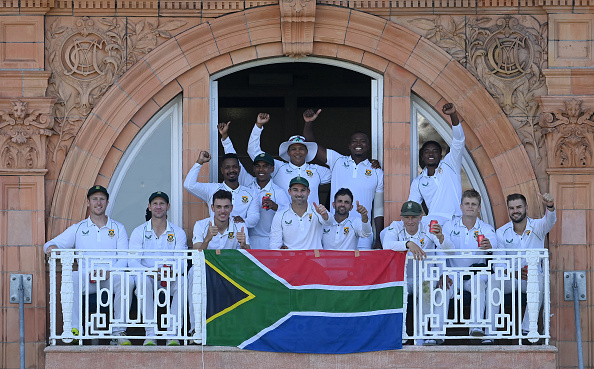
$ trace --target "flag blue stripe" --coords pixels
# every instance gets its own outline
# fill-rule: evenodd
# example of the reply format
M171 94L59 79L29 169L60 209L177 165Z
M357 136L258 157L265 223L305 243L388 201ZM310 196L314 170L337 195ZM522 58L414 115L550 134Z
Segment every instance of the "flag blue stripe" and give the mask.
M303 353L338 354L399 349L402 349L402 312L376 315L345 317L323 316L292 316L274 329L265 334L257 340L244 347L246 349L262 351Z

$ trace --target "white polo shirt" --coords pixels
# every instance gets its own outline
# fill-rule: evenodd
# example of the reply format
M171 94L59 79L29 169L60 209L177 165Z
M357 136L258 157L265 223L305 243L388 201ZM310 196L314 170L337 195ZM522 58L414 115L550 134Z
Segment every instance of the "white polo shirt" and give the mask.
M349 250L353 250L357 249L359 238L364 238L370 236L372 233L372 228L369 218L366 223L363 223L361 217L358 213L355 215L350 215L340 223L338 223L332 214L330 217L332 224L323 226L322 243L324 249Z
M92 252L76 253L80 255L100 256L104 258L110 256L114 258L108 263L93 263L94 267L103 267L107 270L111 269L110 265L120 268L125 268L128 264L126 258L116 259L118 253L116 251L128 250L128 237L124 225L108 217L106 225L100 228L92 222L90 217L69 227L62 233L53 239L44 244L44 253L50 245L54 245L61 249L92 250L113 250L113 252L107 253ZM86 260L82 259L82 266L79 265L79 269L82 273L88 268ZM122 255L128 255L125 251Z
M309 204L306 212L300 217L293 211L292 207L277 212L272 221L270 240L270 249L278 249L284 245L291 249L322 249L322 229L323 225L330 225L332 222L330 215L328 221L324 220L320 214L315 211L313 205Z
M240 162L241 168L239 179L240 185L249 188L256 195L256 200L259 204L260 219L256 226L248 229L250 236L269 237L271 225L276 211L269 209L263 209L261 205L263 196L267 196L278 205L278 210L289 207L291 202L290 198L288 194L288 189L282 189L271 180L262 189L258 184L256 178L247 172ZM230 138L221 141L225 153L236 153Z
M135 228L130 236L129 246L131 250L162 250L162 252L158 252L144 253L140 252L137 259L129 259L129 267L145 268L162 267L165 260L157 262L155 258L142 258L143 255L152 256L162 256L164 259L174 254L165 251L174 250L187 250L187 239L185 231L181 228L167 221L167 228L158 238L152 227L152 221L150 220Z
M217 233L208 244L207 249L239 249L240 245L237 239L237 234L243 226L246 234L246 244L249 245L249 237L247 233L247 228L244 223L234 223L232 218L230 219L228 228L222 233ZM202 243L204 240L208 231L209 226L209 222L214 225L215 223L214 218L210 217L196 222L193 231L193 238L192 240L193 244Z
M450 151L440 163L437 168L433 176L427 176L427 168L424 168L420 175L412 181L408 201L414 201L420 204L424 199L429 211L427 218L431 219L432 216L442 217L446 219L452 219L453 215L458 216L462 215L460 207L462 191L461 184L461 177L462 157L465 146L465 137L461 124L452 127L453 135L453 139L450 147Z
M380 238L382 243L383 249L390 249L396 251L407 251L406 244L408 241L412 241L424 250L441 248L441 244L435 235L429 233L429 225L423 221L420 222L418 231L413 235L408 234L404 226L403 221L393 221L389 226L380 232ZM407 278L409 279L413 278L413 268L407 268Z
M367 209L371 215L373 201L376 193L384 193L384 188L383 173L382 169L373 169L371 163L368 159L357 164L350 156L344 156L333 150L327 149L327 164L331 170L331 202L334 201L334 197L337 191L341 188L348 188L353 194L353 205L357 201ZM353 215L358 215L355 205L349 214Z
M510 222L497 229L496 233L497 239L497 251L502 250L496 254L517 255L517 251L511 251L508 249L544 249L545 238L555 224L557 219L555 211L546 210L545 216L539 219L535 219L527 217L527 222L526 227L522 235L518 235L513 228L513 222ZM521 261L521 267L528 265L524 258ZM542 273L542 269L539 264L539 272ZM506 267L502 263L497 266ZM494 249L493 254L497 253Z
M330 169L319 165L306 163L299 167L292 164L281 161L275 159L275 168L272 174L272 178L275 184L288 191L290 181L294 178L300 176L306 179L309 184L310 194L308 200L309 204L315 202L319 205L319 199L318 188L320 184L326 184L331 182L331 173ZM261 149L260 140L262 129L255 124L248 142L248 154L252 160L258 155L263 152Z
M209 213L211 217L214 215L210 206L212 203L212 196L219 190L225 190L231 192L232 198L233 210L230 216L240 216L245 222L247 228L256 226L259 220L259 205L262 201L257 201L256 197L250 189L240 185L237 189L232 189L224 183L207 183L197 182L199 172L202 165L195 163L184 180L184 188L194 195L205 201L209 206Z
M490 225L477 218L473 227L469 230L462 222L462 217L455 217L454 219L445 223L442 230L445 238L444 243L448 242L452 244L447 252L449 253L455 250L464 250L464 254L478 255L485 256L492 250L480 250L478 247L477 235L482 234L491 242L492 248L496 248L497 244L497 239L494 228ZM449 265L456 268L460 268L460 272L474 263L486 263L486 259L484 258L454 258L448 259Z

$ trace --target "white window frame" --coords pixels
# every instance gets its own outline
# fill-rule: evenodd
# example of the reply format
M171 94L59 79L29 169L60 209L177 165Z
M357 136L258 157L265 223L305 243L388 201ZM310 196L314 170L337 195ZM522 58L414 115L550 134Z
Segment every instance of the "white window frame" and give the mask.
M108 187L108 191L113 199L117 199L117 196L125 176L143 146L153 133L166 118L171 117L171 193L169 194L171 209L169 212L169 221L175 224L183 224L183 204L182 181L182 131L182 96L180 95L173 99L157 112L139 131L125 151L116 168ZM115 201L109 203L106 212L107 214L111 214Z
M453 137L453 133L450 124L443 119L431 106L419 97L413 94L411 97L411 157L410 169L411 181L418 176L417 170L419 161L418 130L417 113L419 113L428 119L430 124L445 141L450 147ZM462 164L463 167L473 188L480 193L482 198L481 207L481 219L485 222L495 227L495 223L492 208L486 187L478 169L467 149L463 151Z
M260 66L281 63L314 63L327 65L345 69L360 73L371 77L371 138L370 136L372 146L371 157L383 163L383 75L360 66L343 61L313 57L306 57L298 59L286 57L279 57L263 60L258 60L232 67L211 75L210 82L210 152L217 152L218 146L218 132L217 128L218 120L218 79L236 72ZM211 182L218 182L218 155L213 155L210 162L209 178Z

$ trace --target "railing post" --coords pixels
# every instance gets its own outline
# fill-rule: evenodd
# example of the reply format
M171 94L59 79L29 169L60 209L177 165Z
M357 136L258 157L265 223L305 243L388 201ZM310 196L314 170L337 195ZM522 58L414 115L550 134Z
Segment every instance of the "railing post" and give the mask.
M203 322L202 305L203 293L205 293L205 289L203 285L204 280L203 275L205 266L204 257L204 253L201 251L195 251L191 253L192 257L192 262L194 270L193 273L193 280L189 282L193 284L192 297L193 304L192 309L195 319L194 333L193 338L195 343L201 344L203 336Z
M50 285L49 298L50 320L50 345L56 345L56 317L57 319L56 310L57 297L56 294L56 282L57 278L56 273L56 259L52 253L49 258L49 281Z
M62 340L66 343L71 343L75 337L72 331L73 288L73 274L74 252L73 250L60 250L61 255L62 267L61 299L63 320L63 327Z
M538 321L539 311L538 304L540 296L538 277L539 250L528 250L526 253L526 258L528 266L528 275L526 292L527 296L527 306L526 308L529 313L529 327L528 340L533 343L538 342Z

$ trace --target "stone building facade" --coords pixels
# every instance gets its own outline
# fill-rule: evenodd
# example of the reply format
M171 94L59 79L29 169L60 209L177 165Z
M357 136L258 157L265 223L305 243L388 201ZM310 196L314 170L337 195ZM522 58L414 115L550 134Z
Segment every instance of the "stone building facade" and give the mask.
M507 223L505 195L521 191L529 200L531 216L540 217L544 211L536 193L551 192L556 198L559 220L549 237L551 260L551 344L558 347L557 366L561 368L577 366L573 304L563 300L563 270L586 270L589 300L581 303L585 366L594 367L593 247L594 171L593 167L594 99L594 2L590 0L435 0L328 1L292 0L235 1L223 0L37 0L0 0L0 292L0 368L18 368L18 305L9 303L8 282L11 273L25 273L34 275L33 303L25 308L27 367L44 367L48 314L47 269L41 245L86 215L85 192L93 183L109 186L119 162L139 132L162 107L175 98L182 98L182 172L187 173L200 150L212 148L212 77L231 68L271 61L314 60L364 69L381 77L381 154L385 175L385 213L388 222L397 218L400 206L407 198L411 176L411 96L417 96L438 112L447 101L456 104L467 136L466 145L488 193L495 225ZM183 193L183 226L189 234L194 221L207 215L206 206Z

